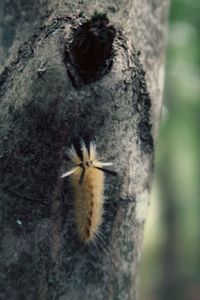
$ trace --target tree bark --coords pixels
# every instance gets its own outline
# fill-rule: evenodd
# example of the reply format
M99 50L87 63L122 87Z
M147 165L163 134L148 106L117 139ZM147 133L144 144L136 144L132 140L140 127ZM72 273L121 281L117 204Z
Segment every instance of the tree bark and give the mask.
M0 299L96 299L136 299L136 287L138 264L140 258L143 230L148 204L148 198L153 169L153 159L154 145L158 128L162 94L165 38L168 2L159 0L146 1L115 1L112 5L105 1L83 1L39 0L34 2L33 20L23 28L24 14L18 20L12 44L12 55L0 78L0 190L1 248ZM117 178L106 177L105 194L105 211L103 223L101 227L101 238L93 244L86 245L79 241L74 224L73 209L73 196L67 181L60 178L61 174L68 168L65 152L75 138L89 136L95 139L99 155L114 163L114 168L118 174ZM105 13L116 32L113 44L112 67L102 76L87 84L78 77L79 85L74 85L70 62L66 63L66 51L72 43L75 33L95 12ZM25 13L29 15L32 1L29 6L24 8ZM16 46L20 40L24 42L16 53ZM12 1L22 6L26 1Z

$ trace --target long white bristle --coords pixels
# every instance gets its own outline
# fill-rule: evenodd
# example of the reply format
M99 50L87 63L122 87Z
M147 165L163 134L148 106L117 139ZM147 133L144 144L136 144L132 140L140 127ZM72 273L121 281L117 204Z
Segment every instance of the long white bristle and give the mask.
M84 162L89 160L89 156L87 148L84 141L82 139L81 141L81 147L83 158L83 160Z
M93 161L96 159L96 145L92 142L91 141L89 146L90 152L90 160Z
M94 161L93 164L93 166L99 167L106 166L111 166L114 164L110 162L108 162Z
M76 164L82 163L81 162L81 160L77 154L77 153L73 145L72 145L70 149L69 147L67 154L70 160Z
M78 170L79 167L76 167L64 173L61 177L62 178L72 175L76 170Z

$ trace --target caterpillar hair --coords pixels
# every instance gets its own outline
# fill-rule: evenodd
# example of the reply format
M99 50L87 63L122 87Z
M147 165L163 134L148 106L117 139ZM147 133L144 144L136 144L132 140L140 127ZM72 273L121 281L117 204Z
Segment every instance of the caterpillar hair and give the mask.
M92 142L90 142L87 148L84 141L82 139L80 151L76 151L73 145L68 151L68 156L70 160L74 165L72 169L63 174L61 177L65 177L70 176L74 195L75 221L79 237L82 241L87 242L93 240L98 233L98 229L102 222L103 210L104 196L104 172L113 175L117 173L104 167L112 166L112 162L103 162L97 159L96 145Z

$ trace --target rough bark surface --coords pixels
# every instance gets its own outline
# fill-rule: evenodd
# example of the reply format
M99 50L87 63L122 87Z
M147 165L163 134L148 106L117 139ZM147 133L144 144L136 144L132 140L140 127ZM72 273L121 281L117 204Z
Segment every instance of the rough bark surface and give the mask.
M0 194L1 246L0 299L73 299L121 299L125 300L136 299L136 282L143 230L148 204L148 197L152 174L154 145L159 119L162 89L162 76L164 61L164 47L168 2L159 0L145 1L115 1L112 5L105 1L74 1L54 0L44 1L34 1L37 12L35 19L36 23L42 20L42 25L37 26L30 37L30 27L23 28L23 17L19 21L13 43L13 48L18 42L19 31L22 39L29 36L14 56L10 59L11 63L5 68L0 77ZM118 174L116 178L107 177L105 191L105 213L100 238L96 240L95 244L85 245L79 241L74 224L73 209L73 196L68 182L59 177L69 164L65 158L65 151L75 137L89 135L96 140L98 153L108 161L112 161ZM95 10L106 13L116 32L114 43L114 56L111 70L102 78L95 82L77 89L73 86L64 62L64 53L65 45L70 43L73 37L73 30L89 19ZM29 5L25 10L30 13ZM38 5L42 5L41 14ZM17 1L22 5L24 1Z

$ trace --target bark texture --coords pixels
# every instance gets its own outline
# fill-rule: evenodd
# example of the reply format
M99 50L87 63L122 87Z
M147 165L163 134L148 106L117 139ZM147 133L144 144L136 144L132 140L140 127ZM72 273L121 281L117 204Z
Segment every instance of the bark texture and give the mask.
M148 197L153 169L153 156L155 139L158 127L161 104L164 57L164 47L168 2L159 0L143 1L114 1L113 5L105 1L74 1L54 0L44 1L34 1L36 12L32 22L23 29L23 16L19 18L13 40L13 57L9 59L10 63L1 74L0 81L0 189L1 250L0 299L57 299L62 300L99 299L136 299L136 282L143 230L148 204ZM98 153L108 161L112 161L118 174L116 178L107 176L105 191L105 214L100 236L94 244L84 245L79 241L74 224L73 198L68 181L59 177L69 167L65 155L65 150L75 138L89 136L96 140ZM64 58L66 46L70 44L73 38L74 30L89 19L95 10L105 13L116 30L116 34L113 45L114 53L112 68L101 78L92 83L75 88L68 74ZM16 46L24 37L28 38L16 52ZM23 10L30 15L30 5ZM21 5L26 2L12 0Z

